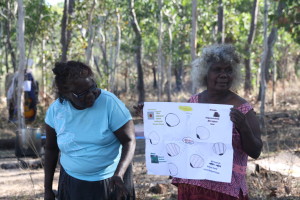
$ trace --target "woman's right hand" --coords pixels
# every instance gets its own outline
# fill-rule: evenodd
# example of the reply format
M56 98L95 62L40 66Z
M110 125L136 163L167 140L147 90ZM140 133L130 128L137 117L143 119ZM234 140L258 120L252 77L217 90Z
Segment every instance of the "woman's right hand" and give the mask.
M142 103L138 104L137 106L133 106L133 107L135 110L135 114L140 117L143 118L143 110L144 104Z

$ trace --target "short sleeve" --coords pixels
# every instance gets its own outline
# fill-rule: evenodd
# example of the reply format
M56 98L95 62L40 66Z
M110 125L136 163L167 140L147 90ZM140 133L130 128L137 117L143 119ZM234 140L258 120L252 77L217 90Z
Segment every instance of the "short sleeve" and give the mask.
M54 104L55 103L51 104L47 110L45 118L45 120L44 120L46 124L53 128L54 128Z
M188 103L198 103L198 94L191 96L189 100L188 99Z
M253 107L251 105L251 103L250 105L247 101L246 103L242 104L236 108L244 114L244 115L250 111L251 110L253 110Z
M129 111L126 107L124 103L116 97L114 95L111 101L112 105L111 106L112 110L110 111L109 122L109 127L113 132L119 129L120 128L130 120L132 119L132 117Z

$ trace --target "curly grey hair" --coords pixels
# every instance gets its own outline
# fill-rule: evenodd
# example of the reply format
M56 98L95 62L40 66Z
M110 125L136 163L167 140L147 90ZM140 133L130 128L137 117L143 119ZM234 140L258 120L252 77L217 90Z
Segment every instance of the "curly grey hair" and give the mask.
M201 57L194 60L192 64L194 70L192 73L194 83L198 83L198 86L206 87L207 85L207 74L210 67L214 64L219 62L223 62L227 64L230 64L233 70L233 80L231 89L233 90L237 90L242 80L241 70L240 63L240 58L236 51L234 46L229 44L216 44L208 46L207 46L203 48Z

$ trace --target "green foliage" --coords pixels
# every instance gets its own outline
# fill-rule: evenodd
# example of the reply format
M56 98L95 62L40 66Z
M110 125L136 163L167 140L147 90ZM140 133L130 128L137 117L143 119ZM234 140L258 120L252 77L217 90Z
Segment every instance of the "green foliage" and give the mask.
M112 69L107 69L107 64L111 59L116 48L117 28L118 21L116 15L120 14L121 42L119 64L119 73L123 73L129 67L134 68L134 53L135 45L134 40L135 36L131 24L131 17L129 13L129 1L117 0L96 1L91 26L94 32L93 47L94 57L98 60L99 72L101 76L98 84L107 88ZM63 5L49 6L39 0L24 0L25 11L25 35L27 56L29 52L28 46L32 43L32 51L30 55L35 61L36 67L40 70L43 66L42 56L45 56L48 81L50 87L51 72L50 70L61 54L61 24ZM192 15L192 0L164 0L162 5L163 21L163 54L166 61L172 56L173 69L182 67L186 72L191 62L190 43ZM290 56L296 59L300 43L299 9L300 9L299 1L291 0L284 0L286 6L281 17L277 12L278 1L270 1L268 20L268 34L273 26L278 28L278 39L274 49L274 59L280 63L286 56L282 49L286 49ZM253 0L230 0L224 1L224 10L226 42L235 44L244 59L249 57L245 52L245 47L250 28ZM142 56L143 62L157 63L158 43L159 16L160 12L158 1L147 0L139 1L135 0L135 9L142 36ZM92 10L94 0L83 0L75 2L75 10L71 23L68 28L72 29L72 38L69 48L68 55L69 59L84 61L90 35L89 28L89 16ZM203 0L205 1L197 1L198 7L197 52L199 56L202 47L216 42L217 32L218 1ZM14 11L16 7L15 1L11 0L0 1L0 66L5 66L5 59L7 33L5 27L7 20L6 2L11 2L11 19L9 23L11 27L10 38L13 49L17 55L17 35L16 31L17 15ZM254 42L251 48L252 52L250 56L253 75L257 75L263 49L263 1L259 1L259 12ZM170 40L168 30L172 29L172 50L169 45ZM137 80L136 74L130 74L131 84ZM104 58L101 46L106 50L107 61ZM41 50L41 41L46 41L43 52ZM11 67L11 56L8 56L9 69ZM133 69L131 73L137 73Z

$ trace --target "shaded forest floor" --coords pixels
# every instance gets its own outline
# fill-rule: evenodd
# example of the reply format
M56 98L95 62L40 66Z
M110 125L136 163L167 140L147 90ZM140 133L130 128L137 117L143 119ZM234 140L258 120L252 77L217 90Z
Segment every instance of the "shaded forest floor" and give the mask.
M300 86L298 82L290 85L286 83L277 86L277 102L276 106L272 106L270 96L267 97L265 122L266 122L266 129L263 134L262 137L264 143L263 152L260 158L256 161L250 159L247 172L247 180L249 188L250 198L255 200L262 199L300 199L300 168L299 164L300 152ZM5 141L0 144L0 200L5 199L9 200L16 199L26 200L33 199L43 199L43 171L42 166L38 163L39 159L26 158L22 160L32 164L26 165L15 158L13 148L9 143L15 136L15 131L16 127L11 123L7 123L7 113L4 99L0 107L1 116L0 125L0 141ZM146 172L144 153L144 140L137 140L138 145L134 159L134 174L137 199L143 200L162 199L177 199L177 190L175 186L171 185L169 177L163 176L148 175ZM257 113L260 111L260 104L256 101L254 97L248 97L254 106ZM189 95L182 93L178 93L176 101L187 101ZM131 109L136 101L131 100L130 102L126 102ZM34 126L39 125L43 122L39 118ZM57 182L58 173L56 173L55 186ZM12 169L5 169L10 166Z

